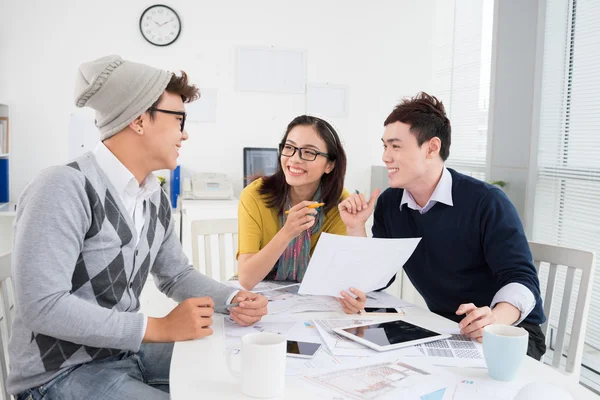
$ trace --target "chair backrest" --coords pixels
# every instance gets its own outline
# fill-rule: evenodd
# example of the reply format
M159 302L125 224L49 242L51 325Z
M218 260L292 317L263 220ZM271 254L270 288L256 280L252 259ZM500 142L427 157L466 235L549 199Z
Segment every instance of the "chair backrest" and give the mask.
M5 338L4 332L0 329L0 358L1 384L2 393L4 399L11 399L6 389L5 381L8 375L8 355L5 349L12 327L12 310L14 307L14 289L12 285L11 258L11 252L0 256L0 290L2 306L0 308L0 321L3 321L7 329ZM11 285L10 290L8 285Z
M565 372L572 375L578 382L583 354L583 350L587 321L591 298L591 292L594 274L595 254L592 252L538 243L530 242L529 245L532 252L534 263L539 275L542 262L549 264L548 278L546 286L546 292L543 299L543 307L547 320L542 326L542 330L546 336L548 345L549 335L549 324L555 288L558 266L567 267L566 276L559 317L554 352L551 365L556 369L560 369L567 331L567 322L569 318L570 301L575 284L575 274L577 270L581 271L581 276L573 318L565 368Z
M238 223L237 219L217 219L213 220L196 220L191 222L192 256L193 266L200 271L200 259L199 238L203 236L204 246L205 274L210 277L217 279L223 282L230 278L233 274L237 272L237 261L234 255L237 253L238 239ZM213 276L213 256L211 238L212 234L218 236L218 252L219 272L218 276ZM227 268L226 246L227 240L226 235L231 235L231 247L233 254L233 270L228 273Z

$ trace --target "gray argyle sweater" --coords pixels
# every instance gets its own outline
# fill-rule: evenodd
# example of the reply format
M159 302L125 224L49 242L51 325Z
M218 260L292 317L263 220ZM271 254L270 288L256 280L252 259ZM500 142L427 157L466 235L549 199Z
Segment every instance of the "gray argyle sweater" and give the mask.
M136 311L140 308L140 294L150 271L160 291L177 301L192 297L211 296L216 304L224 304L234 290L202 275L191 266L183 252L171 218L171 206L164 191L157 191L145 204L145 223L140 236L136 231L132 217L128 215L120 197L92 155L88 153L67 166L52 167L42 172L25 190L19 200L14 230L13 267L16 297L15 317L9 346L10 370L7 383L8 391L13 394L44 384L65 369L111 356L123 351L138 351L142 342L144 317Z

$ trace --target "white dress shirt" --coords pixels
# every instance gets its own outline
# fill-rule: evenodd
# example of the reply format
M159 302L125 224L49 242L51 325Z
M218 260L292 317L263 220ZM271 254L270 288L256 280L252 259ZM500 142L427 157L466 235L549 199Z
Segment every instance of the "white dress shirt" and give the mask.
M521 323L533 309L536 303L534 295L525 285L516 282L512 282L499 289L492 300L490 308L494 308L497 303L506 302L517 308L521 312L520 317L513 325ZM411 209L418 211L423 214L430 210L436 203L440 202L449 206L453 206L452 191L452 176L446 167L444 167L442 175L432 195L424 207L420 207L416 202L408 190L404 190L400 206L400 211L405 204Z

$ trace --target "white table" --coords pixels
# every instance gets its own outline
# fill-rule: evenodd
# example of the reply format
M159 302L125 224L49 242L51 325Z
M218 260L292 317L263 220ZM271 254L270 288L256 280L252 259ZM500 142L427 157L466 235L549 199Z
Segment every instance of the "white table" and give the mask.
M212 337L186 342L179 342L175 344L170 371L170 385L171 399L178 400L193 398L222 399L232 399L247 398L241 394L239 385L227 369L225 357L225 341L223 337L221 317L215 315L214 332ZM569 392L575 400L596 399L600 397L580 385L570 382L567 377L552 368L527 356L519 369L519 377L525 381L550 383L561 387ZM452 328L456 327L456 323L438 316L422 308L416 307L405 309L405 320L433 329ZM303 387L308 384L289 376L286 380L285 399L298 399L315 398L312 391L309 396ZM489 379L486 368L468 368L442 367L463 377L477 379ZM293 314L299 320L339 318L353 318L341 312ZM264 321L277 320L276 316L266 316Z

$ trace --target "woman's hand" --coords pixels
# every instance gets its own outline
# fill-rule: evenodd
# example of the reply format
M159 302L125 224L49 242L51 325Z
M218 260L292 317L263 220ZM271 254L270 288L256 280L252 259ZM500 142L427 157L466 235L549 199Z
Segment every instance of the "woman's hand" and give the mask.
M306 230L311 228L315 222L315 217L318 212L316 209L308 208L308 206L317 202L311 201L302 201L290 209L284 226L282 230L286 235L290 241Z

